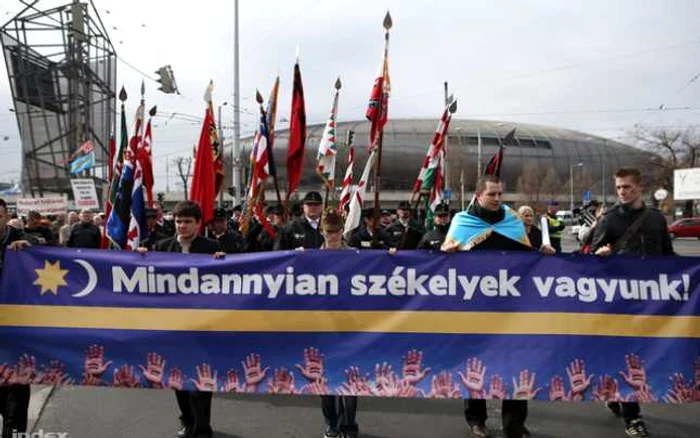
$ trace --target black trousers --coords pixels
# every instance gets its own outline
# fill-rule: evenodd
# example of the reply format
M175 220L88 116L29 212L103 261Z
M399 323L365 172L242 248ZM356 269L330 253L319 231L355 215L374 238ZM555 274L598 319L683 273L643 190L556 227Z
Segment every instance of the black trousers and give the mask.
M502 400L502 427L506 432L517 433L522 433L528 411L528 405L526 400ZM485 425L487 417L487 412L486 401L482 399L464 399L464 407L466 420L469 425Z
M359 434L359 429L356 421L357 401L357 397L353 396L339 396L325 395L321 397L322 409L326 426L334 428L345 434Z
M635 402L621 402L621 413L624 420L627 425L633 420L640 418L640 408L639 403Z
M2 438L12 438L13 432L26 432L28 419L28 411L30 396L30 385L11 385L0 387L0 413L3 418Z
M212 392L192 391L176 391L176 399L181 413L180 418L181 422L188 428L188 432L187 438L210 438L213 433L211 426L211 414Z

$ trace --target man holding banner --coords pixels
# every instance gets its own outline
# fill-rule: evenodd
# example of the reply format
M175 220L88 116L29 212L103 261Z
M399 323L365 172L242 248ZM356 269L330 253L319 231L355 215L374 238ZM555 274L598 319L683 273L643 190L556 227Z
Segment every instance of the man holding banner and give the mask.
M501 202L503 191L501 180L496 175L485 175L476 182L476 201L466 210L456 215L451 225L441 249L447 252L478 250L503 250L526 251L532 249L523 224L515 212ZM529 433L525 426L528 406L526 400L502 400L502 427L507 438L522 438L529 437ZM489 433L486 427L487 412L485 399L468 398L464 400L465 416L472 435L479 437L488 437ZM470 388L469 382L464 382L466 387Z
M616 254L623 254L641 256L668 255L675 255L668 231L666 220L659 211L646 206L642 198L643 192L641 172L637 169L631 168L622 168L615 173L615 184L619 202L607 211L595 228L591 248L591 252L601 256L610 256ZM639 404L635 402L610 402L607 407L617 416L621 416L625 422L625 430L628 436L650 436L641 418ZM638 390L643 388L634 388Z
M202 212L199 205L191 201L182 201L175 206L173 210L176 226L176 236L158 242L155 246L155 251L191 254L213 254L214 258L222 258L226 255L222 251L219 243L198 235L202 220ZM211 414L212 392L217 390L216 383L211 387L206 387L207 383L204 378L199 378L196 384L198 391L184 391L175 387L177 403L181 413L180 417L181 427L176 436L187 438L211 438L213 433L211 426ZM144 247L139 247L138 252L145 255L148 250Z

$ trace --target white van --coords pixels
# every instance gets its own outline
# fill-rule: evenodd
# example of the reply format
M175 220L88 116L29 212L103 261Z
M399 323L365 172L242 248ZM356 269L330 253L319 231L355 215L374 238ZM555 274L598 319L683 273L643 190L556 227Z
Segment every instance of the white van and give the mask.
M568 226L575 224L575 220L574 216L572 212L568 210L561 210L556 212L555 216L556 216L558 220L563 221L561 222Z

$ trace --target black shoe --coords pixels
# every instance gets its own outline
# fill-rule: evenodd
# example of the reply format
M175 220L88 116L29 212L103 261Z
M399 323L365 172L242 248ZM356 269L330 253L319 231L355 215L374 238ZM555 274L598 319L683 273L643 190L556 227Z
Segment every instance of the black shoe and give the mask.
M469 425L470 431L472 435L479 437L489 437L489 433L488 430L485 425L476 424L474 425Z
M324 438L341 438L341 434L340 433L336 428L328 426L325 430L323 437Z
M620 402L606 402L606 406L616 417L621 418L622 416L622 410Z
M191 428L187 425L181 424L179 429L177 431L175 437L180 438L185 438L189 436Z
M530 432L527 428L523 426L522 433L522 437L525 438L529 438L531 437L531 433Z
M645 437L651 436L646 427L645 423L640 419L636 419L631 421L626 425L625 431L628 436Z

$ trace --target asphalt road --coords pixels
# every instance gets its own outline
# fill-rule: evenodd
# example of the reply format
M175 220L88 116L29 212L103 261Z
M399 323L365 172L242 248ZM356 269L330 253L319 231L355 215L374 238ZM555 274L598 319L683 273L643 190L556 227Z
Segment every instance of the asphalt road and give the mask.
M173 436L177 425L175 395L169 390L133 390L68 387L55 390L34 429L46 432L68 432L67 438L156 438ZM214 397L213 409L214 438L320 438L324 432L319 398L311 396L257 396L223 395ZM461 401L444 400L360 399L358 419L362 438L448 438L469 436L463 418ZM528 425L534 437L547 438L591 438L625 437L621 420L614 417L599 403L561 403L533 402L530 406ZM657 405L643 407L643 412L654 437L675 438L697 438L700 434L700 417L697 404L681 406ZM490 417L487 424L496 436L501 436L499 403L489 402Z

